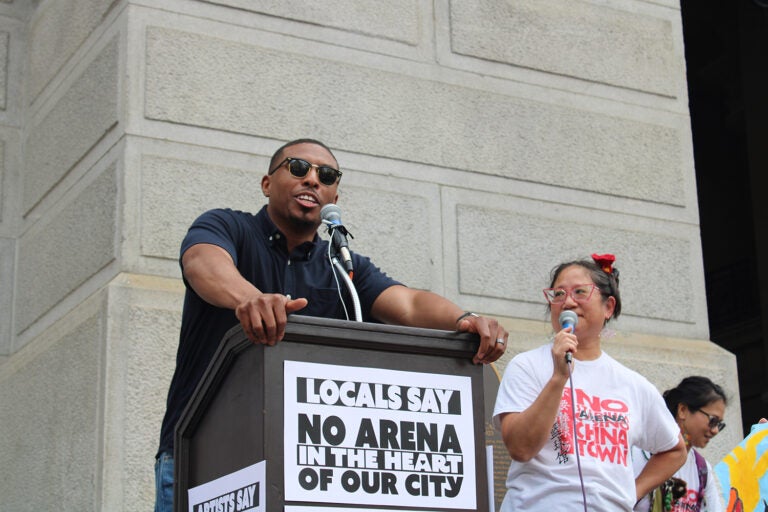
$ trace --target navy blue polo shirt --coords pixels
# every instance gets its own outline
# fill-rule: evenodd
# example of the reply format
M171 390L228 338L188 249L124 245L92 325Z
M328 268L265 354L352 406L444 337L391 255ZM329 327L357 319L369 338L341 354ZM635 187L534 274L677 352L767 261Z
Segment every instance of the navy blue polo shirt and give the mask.
M226 209L211 210L201 215L191 226L181 245L181 255L194 244L205 243L220 246L230 254L241 275L264 293L278 293L308 300L308 306L294 314L341 319L346 318L331 265L327 258L328 242L316 236L313 242L304 243L288 254L285 238L269 218L265 206L256 214ZM209 363L220 341L229 329L239 324L233 310L214 307L198 296L185 280L186 290L175 372L169 390L166 413L162 425L159 452L172 452L175 425ZM364 321L375 321L370 315L373 302L388 287L399 284L384 273L367 258L353 252L354 275L353 282L359 297ZM354 310L351 299L339 277L350 318L354 320Z

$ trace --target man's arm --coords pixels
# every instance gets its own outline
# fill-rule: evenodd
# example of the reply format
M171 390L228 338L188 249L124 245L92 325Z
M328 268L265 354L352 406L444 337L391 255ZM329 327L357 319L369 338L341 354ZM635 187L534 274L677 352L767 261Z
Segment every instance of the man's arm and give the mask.
M465 313L461 308L447 299L431 292L412 289L399 284L388 288L381 293L374 302L371 311L372 316L384 323L447 330L456 330L477 333L480 337L480 346L474 358L474 363L489 363L496 360L504 353L508 337L508 333L495 319L470 315L456 321ZM496 342L503 339L503 343Z
M288 314L306 307L307 300L303 298L290 300L284 295L263 293L241 275L228 252L219 246L201 243L192 246L182 254L182 266L184 277L195 292L204 300L214 306L233 310L247 336L252 342L273 345L283 337Z

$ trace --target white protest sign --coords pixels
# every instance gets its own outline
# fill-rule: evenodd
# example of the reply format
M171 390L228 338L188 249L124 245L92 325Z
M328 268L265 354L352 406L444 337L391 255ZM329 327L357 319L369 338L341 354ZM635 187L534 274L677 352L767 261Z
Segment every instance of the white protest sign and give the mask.
M284 476L286 501L410 507L476 509L476 491L475 442L470 377L287 361L284 365Z
M265 475L266 461L260 462L214 480L189 489L188 494L189 512L266 512L266 485Z

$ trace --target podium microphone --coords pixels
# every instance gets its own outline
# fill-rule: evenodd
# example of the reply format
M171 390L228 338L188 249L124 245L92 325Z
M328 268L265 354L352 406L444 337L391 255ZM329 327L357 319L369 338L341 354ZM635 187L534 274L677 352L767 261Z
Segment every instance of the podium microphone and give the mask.
M564 329L571 326L571 333L575 330L576 325L578 322L578 317L576 313L570 310L565 310L560 314L559 318L559 322L562 328ZM572 355L570 351L566 353L566 361L571 364L572 361Z
M322 222L326 225L331 238L331 242L335 250L340 254L342 262L345 268L350 275L353 273L353 264L348 245L347 236L354 238L348 231L343 224L341 220L341 210L336 204L328 203L322 207L320 214Z

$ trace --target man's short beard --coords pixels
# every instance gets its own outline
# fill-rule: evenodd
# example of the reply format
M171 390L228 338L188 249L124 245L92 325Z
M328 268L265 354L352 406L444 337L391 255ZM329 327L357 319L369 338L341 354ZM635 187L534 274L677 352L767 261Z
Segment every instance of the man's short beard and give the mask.
M300 230L316 230L320 227L320 223L307 219L298 217L292 218L292 220L295 227Z

